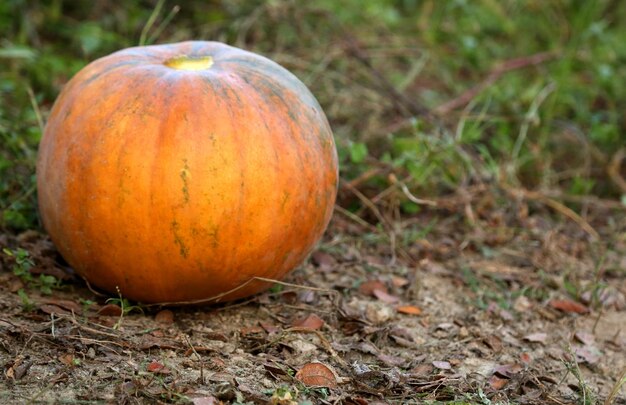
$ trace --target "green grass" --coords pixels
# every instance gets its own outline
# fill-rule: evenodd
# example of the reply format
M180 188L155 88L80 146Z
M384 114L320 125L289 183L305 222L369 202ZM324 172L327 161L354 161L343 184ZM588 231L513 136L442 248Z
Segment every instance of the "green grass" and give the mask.
M622 192L605 174L612 154L626 143L626 24L626 5L621 0L557 1L523 0L420 0L383 0L365 3L359 0L302 2L293 0L210 2L186 2L177 9L172 1L113 2L5 0L0 3L0 228L15 231L39 227L36 210L35 159L42 126L57 94L70 77L89 61L124 47L195 39L218 40L265 54L292 70L309 86L327 112L337 138L343 179L350 180L375 167L389 167L418 196L438 196L474 181L501 181L514 187L556 190L575 195L591 194L619 200ZM553 52L553 58L540 64L508 72L476 94L468 104L435 119L417 114L414 105L433 110L485 80L498 63L543 52ZM364 185L371 196L390 186L385 173L371 177ZM405 214L415 213L419 208L407 200L401 206ZM353 56L355 42L363 56L361 60Z

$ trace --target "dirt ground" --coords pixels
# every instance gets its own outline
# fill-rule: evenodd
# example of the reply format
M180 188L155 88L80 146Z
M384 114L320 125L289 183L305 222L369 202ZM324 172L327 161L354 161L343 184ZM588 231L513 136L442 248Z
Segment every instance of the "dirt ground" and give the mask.
M123 312L71 276L46 236L31 232L17 236L2 235L1 244L28 249L37 263L33 271L69 278L49 296L29 287L26 301L17 292L25 283L11 272L12 260L3 256L0 289L0 403L180 403L209 404L228 403L289 404L404 404L456 400L460 403L586 403L626 403L623 388L619 390L618 381L624 378L626 337L626 217L604 208L588 214L587 219L601 237L595 241L576 222L552 217L548 210L479 211L469 213L465 210L429 212L398 223L393 244L385 232L370 229L337 212L321 247L281 285L246 301L214 306L167 309L124 305Z

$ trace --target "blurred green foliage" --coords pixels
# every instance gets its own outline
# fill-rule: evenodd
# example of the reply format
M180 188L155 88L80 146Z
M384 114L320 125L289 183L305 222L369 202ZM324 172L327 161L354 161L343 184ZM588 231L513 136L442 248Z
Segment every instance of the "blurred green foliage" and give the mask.
M171 1L3 0L0 4L0 228L18 230L37 227L35 177L36 149L42 133L41 126L63 84L87 62L124 47L138 45L142 37L147 44L196 39L222 41L270 56L294 72L310 87L326 111L337 136L343 177L349 180L378 165L392 167L413 191L423 195L437 195L473 181L498 178L516 186L557 189L578 195L592 193L613 198L621 193L606 177L606 165L614 151L626 144L626 23L626 4L620 0L451 0L303 1L291 0ZM430 111L483 81L500 62L542 52L554 52L553 60L504 74L475 95L468 104L434 120L411 113L381 84L384 79L397 91ZM368 179L368 187L377 190L388 186L383 175ZM353 56L349 48L357 46L370 66ZM416 207L404 202L405 212L414 212Z

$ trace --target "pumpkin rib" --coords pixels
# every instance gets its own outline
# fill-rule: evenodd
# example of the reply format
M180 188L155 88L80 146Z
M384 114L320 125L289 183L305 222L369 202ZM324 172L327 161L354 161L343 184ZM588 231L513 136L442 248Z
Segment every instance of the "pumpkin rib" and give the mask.
M264 114L259 113L260 109L260 105L258 101L254 99L253 95L259 96L260 94L256 88L251 88L254 90L251 92L243 91L242 93L245 95L250 103L247 103L253 105L255 110L260 117L264 117ZM241 284L249 281L251 279L247 277L241 277L237 283L237 284ZM240 86L246 86L251 87L245 80L241 80L238 84ZM266 277L271 271L268 267L268 269L258 276ZM273 154L274 159L279 159L279 155L277 153ZM279 170L278 161L274 167L274 170ZM277 145L273 145L274 152L278 149ZM267 123L265 123L264 128L269 131ZM290 228L294 224L293 222L289 224ZM288 132L287 127L283 130ZM261 119L264 120L264 118Z

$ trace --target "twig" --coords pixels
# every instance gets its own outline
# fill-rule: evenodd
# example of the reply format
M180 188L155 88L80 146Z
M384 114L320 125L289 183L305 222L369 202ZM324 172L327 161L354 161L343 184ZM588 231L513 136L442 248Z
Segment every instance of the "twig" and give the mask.
M348 183L342 180L339 184L344 187L353 193L365 206L369 208L371 212L375 215L379 222L386 227L389 228L388 221L384 217L380 211L373 202L362 193L356 188L352 186Z
M34 92L30 86L27 86L26 90L27 90L32 107L35 113L36 118L41 132L43 135L44 129L44 123L41 112L36 99Z
M370 230L370 231L377 232L378 230L375 226L362 219L362 218L355 214L338 205L335 205L335 211L339 212L360 225Z
M368 55L359 45L356 39L350 34L346 32L345 35L347 43L346 50L347 54L353 57L367 69L375 78L379 83L379 87L389 95L392 101L396 106L408 111L412 116L423 116L432 117L431 112L426 108L420 105L412 99L397 90L393 84L379 71L373 66Z
M617 396L618 395L621 388L626 382L626 367L624 367L620 376L617 380L612 389L609 395L606 399L604 403L604 405L612 405Z
M507 60L496 65L484 80L476 85L467 90L457 97L435 108L434 112L440 115L444 115L467 104L486 88L495 82L506 73L515 70L531 66L536 66L557 57L559 53L553 52L541 52L533 55Z
M377 167L373 167L360 175L354 179L353 179L346 183L352 187L356 187L362 183L377 175L382 174L390 168Z
M289 287L314 291L332 294L339 294L339 292L335 290L302 285L295 284L274 279L262 277L252 277L251 279L232 289L208 298L185 301L179 301L163 302L148 304L142 304L143 307L167 306L184 305L194 305L210 303L217 303L223 298L243 288L252 282L259 281L277 284Z
M626 148L622 147L614 154L608 167L607 171L613 182L620 188L622 193L626 194L626 180L622 177L621 173L621 168L622 162L626 157Z
M545 195L550 198L566 201L574 203L598 206L605 208L610 209L626 210L626 206L618 201L599 198L599 197L591 195L573 195L565 194L558 192L546 192Z
M416 204L421 205L427 205L435 207L437 206L437 202L432 200L422 199L417 197L412 194L404 182L398 180L396 176L392 174L389 177L390 183L399 185L401 189L404 194L408 199Z
M187 343L190 347L193 352L196 356L200 363L200 376L201 384L205 383L203 371L203 362L201 357L197 352L195 348L190 341L187 335L184 336L184 337Z

